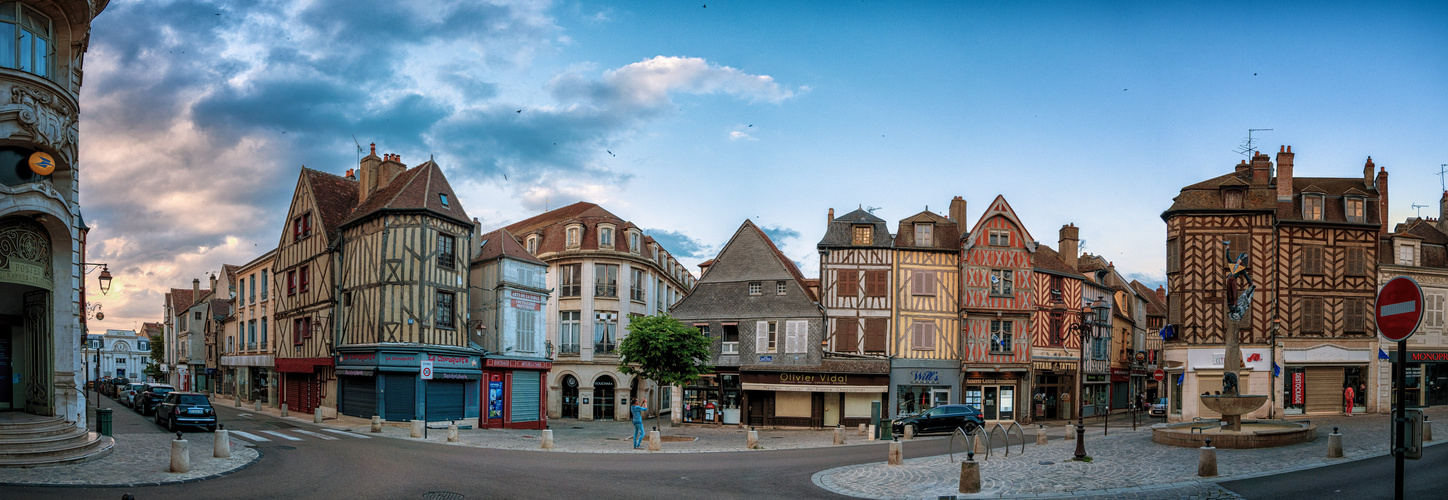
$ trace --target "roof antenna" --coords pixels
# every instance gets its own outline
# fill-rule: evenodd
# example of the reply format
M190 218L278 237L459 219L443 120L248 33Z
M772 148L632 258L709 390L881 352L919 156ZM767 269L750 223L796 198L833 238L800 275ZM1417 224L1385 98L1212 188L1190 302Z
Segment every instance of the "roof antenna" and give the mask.
M1249 129L1247 138L1243 144L1236 149L1237 153L1247 157L1249 162L1256 151L1255 145L1255 141L1253 137L1253 133L1259 131L1271 131L1274 129Z
M1416 214L1417 218L1421 218L1421 208L1426 208L1430 206L1426 205L1421 205L1415 203L1410 206L1416 210Z
M1436 174L1440 176L1440 185L1442 185L1444 191L1448 193L1448 184L1445 184L1444 179L1445 174L1448 174L1448 164L1440 164L1440 171Z
M358 158L358 162L360 165L360 160L363 149L360 145L360 142L356 138L354 133L352 136L354 140L354 144L356 145Z

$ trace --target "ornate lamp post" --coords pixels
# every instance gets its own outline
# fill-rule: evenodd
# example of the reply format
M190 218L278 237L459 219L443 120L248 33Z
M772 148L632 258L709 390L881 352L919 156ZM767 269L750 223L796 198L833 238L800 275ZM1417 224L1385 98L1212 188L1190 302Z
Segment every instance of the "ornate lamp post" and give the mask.
M1078 363L1077 392L1077 406L1076 411L1078 418L1076 448L1074 455L1074 460L1082 460L1087 457L1084 445L1084 382L1085 346L1087 340L1099 338L1099 327L1109 324L1110 307L1103 297L1099 297L1089 305L1090 312L1083 308L1077 322L1068 326L1068 331L1073 332L1079 337L1080 355Z

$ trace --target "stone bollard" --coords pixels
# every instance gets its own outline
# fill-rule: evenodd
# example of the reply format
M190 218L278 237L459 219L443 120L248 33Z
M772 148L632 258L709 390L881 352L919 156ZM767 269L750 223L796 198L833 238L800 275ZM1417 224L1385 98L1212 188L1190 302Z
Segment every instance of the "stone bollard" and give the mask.
M382 423L379 415L372 416L370 431L372 433L382 433Z
M897 440L889 443L888 456L888 465L902 465L903 461L903 456L902 443Z
M862 422L859 426L858 430L858 434L862 436L866 434L867 428L867 424L863 423Z
M213 433L214 439L214 458L231 458L231 453L229 443L229 432L225 430L222 426L218 425L218 430Z
M1036 440L1036 445L1047 445L1048 439L1044 425L1039 425Z
M237 408L241 407L241 397L237 396L234 401L234 407L238 407Z
M647 431L648 451L661 451L661 440L660 431L654 430Z
M448 428L447 435L447 442L458 442L458 426L454 423L450 423Z
M906 440L910 440L914 438L915 432L915 425L905 425L903 428L903 438Z
M288 405L287 403L282 403L280 406L280 417L284 418L289 416Z
M979 493L981 488L981 480L980 475L979 462L972 461L974 453L968 452L966 461L961 462L958 493Z
M758 431L752 429L747 432L747 449L758 449L759 447L758 443L759 439Z
M411 430L410 437L415 438L422 438L424 434L424 430L425 422L420 420L411 420Z
M867 426L867 440L872 441L877 440L877 435L876 426L873 424Z
M1333 433L1329 434L1327 458L1343 458L1344 456L1342 444L1342 436L1339 432L1338 428L1334 426Z
M1425 414L1422 424L1422 440L1425 442L1429 442L1433 440L1432 435L1431 421L1428 418Z
M189 442L182 438L181 432L177 432L177 438L171 442L171 451L170 472L177 473L185 473L190 471Z
M323 410L319 407L314 410L314 423L318 424L323 423Z
M1064 439L1070 441L1075 439L1077 434L1076 435L1077 426L1068 423L1064 428Z
M834 445L841 445L845 444L845 435L843 426L838 426L834 429L833 442Z
M542 431L542 436L541 449L549 450L553 449L554 445L553 431L550 429L546 429Z
M254 401L254 411L258 412L262 411L262 403L260 399L258 399Z
M1216 449L1211 446L1211 439L1206 439L1206 446L1200 448L1199 459L1198 476L1203 477L1214 477L1218 475L1217 466Z

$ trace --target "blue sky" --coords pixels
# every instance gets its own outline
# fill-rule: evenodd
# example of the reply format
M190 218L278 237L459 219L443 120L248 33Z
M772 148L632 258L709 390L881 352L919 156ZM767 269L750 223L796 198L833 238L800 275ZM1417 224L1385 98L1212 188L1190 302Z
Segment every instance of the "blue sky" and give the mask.
M812 277L827 210L872 207L891 224L927 208L944 213L952 196L965 196L972 225L993 196L1004 194L1037 240L1054 247L1061 224L1079 225L1087 251L1111 258L1123 274L1154 284L1164 281L1164 210L1182 186L1225 173L1242 158L1235 151L1251 128L1274 129L1256 134L1264 152L1292 144L1300 176L1358 176L1368 155L1390 171L1391 220L1413 216L1413 202L1436 215L1440 164L1448 163L1448 9L1440 4L1224 3L1183 6L1154 2L627 2L156 1L114 0L94 22L81 103L82 208L92 228L90 257L111 263L117 285L102 301L110 329L159 320L162 293L229 264L243 264L276 244L300 165L340 174L357 163L355 139L416 164L432 156L443 166L467 211L489 229L582 199L598 203L655 234L689 265L710 258L745 218L756 220Z

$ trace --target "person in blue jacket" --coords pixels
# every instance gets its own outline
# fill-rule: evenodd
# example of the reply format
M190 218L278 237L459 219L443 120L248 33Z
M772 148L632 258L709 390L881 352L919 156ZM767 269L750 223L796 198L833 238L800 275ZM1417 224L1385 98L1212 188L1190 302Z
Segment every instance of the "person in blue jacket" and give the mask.
M647 399L641 400L635 397L631 403L631 415L634 428L634 449L640 449L642 440L644 435L643 422L643 416L646 411Z

